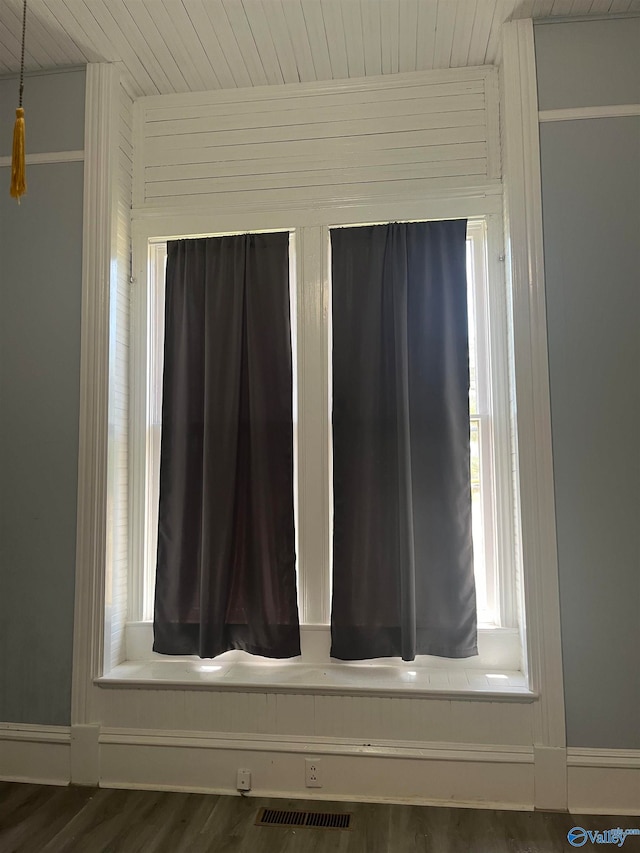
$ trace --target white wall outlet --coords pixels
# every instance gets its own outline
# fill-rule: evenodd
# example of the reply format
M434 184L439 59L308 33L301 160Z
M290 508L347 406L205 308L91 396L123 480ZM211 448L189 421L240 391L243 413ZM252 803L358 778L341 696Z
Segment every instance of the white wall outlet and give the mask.
M318 759L305 759L305 781L306 787L322 787L322 772L321 761Z
M251 791L251 771L247 769L237 769L237 791Z

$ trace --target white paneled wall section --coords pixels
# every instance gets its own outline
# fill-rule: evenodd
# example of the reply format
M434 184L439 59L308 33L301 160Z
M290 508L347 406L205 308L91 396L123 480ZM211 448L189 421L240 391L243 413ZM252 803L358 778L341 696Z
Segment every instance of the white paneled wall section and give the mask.
M482 67L395 75L390 77L141 98L133 104L132 316L133 376L144 376L145 351L146 291L149 240L226 231L295 228L304 238L317 239L319 254L306 252L316 266L307 272L313 286L301 288L299 311L321 319L329 304L321 237L332 224L408 219L485 216L495 223L503 210L496 68ZM82 618L78 623L75 671L78 712L71 742L75 778L115 786L234 790L235 767L252 767L256 792L305 793L302 756L311 752L325 755L329 779L321 796L531 805L543 782L535 765L536 692L493 697L427 694L419 696L342 695L271 687L257 680L250 689L224 690L163 682L160 670L142 683L102 679L97 655L81 653L85 647L98 648L95 625ZM326 359L298 359L314 398L305 408L327 430ZM119 308L127 309L125 263L118 278L112 370L116 398L125 349L117 344ZM100 560L95 559L91 584L81 580L78 613L100 612ZM119 195L113 204L120 217L127 208L127 107L119 120L121 136ZM136 461L129 505L130 535L140 521L144 478ZM132 386L130 443L141 435L145 399ZM128 241L126 226L118 229L119 262L123 261ZM115 641L105 663L121 660L121 641ZM130 586L129 610L135 613L140 586ZM301 535L301 560L309 556L310 538ZM124 611L115 608L110 617L114 629ZM305 338L297 346L303 356L313 343ZM322 537L330 529L323 510ZM86 539L99 544L99 530ZM312 446L303 428L301 442Z
M234 208L324 206L353 199L417 197L440 189L476 188L500 181L496 69L481 67L345 81L142 98L136 102L134 190L135 211L201 209L220 211Z

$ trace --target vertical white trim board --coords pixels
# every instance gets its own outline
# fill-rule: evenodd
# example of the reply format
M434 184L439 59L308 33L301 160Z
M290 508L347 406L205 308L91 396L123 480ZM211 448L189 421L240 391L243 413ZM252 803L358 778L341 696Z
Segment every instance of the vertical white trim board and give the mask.
M116 67L108 64L88 64L86 75L82 298L77 530L71 724L96 722L96 710L92 707L93 678L101 673L104 647L107 484L109 317L111 274L116 252L115 236L114 183L117 179L119 78Z
M70 780L73 784L93 786L98 785L100 777L99 725L73 725L70 730L71 742L70 765Z
M566 744L553 474L547 344L538 114L533 27L532 20L519 20L503 25L504 141L507 172L505 176L505 199L507 232L507 272L511 279L515 347L514 352L517 400L522 553L525 597L528 665L532 688L541 694L534 713L534 745L563 751ZM562 810L566 808L566 763L549 753L536 787L536 806ZM520 440L521 435L530 437L525 441Z

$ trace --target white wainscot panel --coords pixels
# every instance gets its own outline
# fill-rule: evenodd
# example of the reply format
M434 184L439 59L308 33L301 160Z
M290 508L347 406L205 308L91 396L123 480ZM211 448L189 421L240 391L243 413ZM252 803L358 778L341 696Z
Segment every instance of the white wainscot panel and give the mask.
M134 184L134 204L138 211L215 204L217 208L255 203L257 193L263 201L282 204L304 197L309 204L322 204L337 198L364 198L394 195L410 190L412 181L420 181L424 190L482 186L500 177L496 69L482 67L375 77L364 80L262 87L242 90L149 97L136 101Z
M432 742L525 745L532 744L531 703L500 701L480 701L441 699L422 696L414 698L401 697L353 696L199 690L111 689L100 691L103 726L158 731L212 732L248 735L264 734L281 737L337 738L361 742Z

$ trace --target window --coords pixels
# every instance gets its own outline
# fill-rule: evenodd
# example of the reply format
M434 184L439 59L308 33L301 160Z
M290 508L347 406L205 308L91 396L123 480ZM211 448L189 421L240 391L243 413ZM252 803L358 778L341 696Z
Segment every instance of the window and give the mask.
M489 244L495 250L500 226L495 218L469 220L467 230L467 265L471 385L470 408L473 542L479 628L513 627L514 623L512 456L510 433L510 409L507 376L507 336L505 298L500 266L496 258L490 261ZM144 525L141 531L132 530L132 536L143 536L144 569L136 580L141 591L138 612L132 614L134 620L148 621L153 618L154 578L155 572L160 440L166 241L149 242L147 313L145 318L147 355L145 375L133 377L144 386L146 399L146 428L143 451L146 474ZM304 311L296 312L296 299L308 283L304 280L306 241L298 238L296 229L290 229L291 280L291 308L294 362L297 349L295 335L303 337L308 333ZM298 547L298 587L301 625L312 623L302 590L308 580L304 575L309 569ZM331 496L330 404L325 423L313 440L328 442L326 481ZM298 399L305 405L304 372L294 370L294 441L296 441L296 415ZM328 566L322 580L322 594L326 600L325 613L329 613L331 571ZM330 310L323 315L324 354L330 354ZM328 229L323 227L324 253L328 257ZM331 365L326 364L325 373L330 388ZM326 516L330 519L331 509L329 505ZM297 506L297 522L301 507Z

